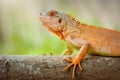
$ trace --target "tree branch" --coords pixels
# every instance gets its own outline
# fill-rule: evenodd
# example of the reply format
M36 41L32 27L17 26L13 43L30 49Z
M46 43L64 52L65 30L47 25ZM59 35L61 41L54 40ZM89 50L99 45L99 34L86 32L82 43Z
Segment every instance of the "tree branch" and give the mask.
M63 61L63 56L49 56L46 55L42 56L0 56L0 80L72 80L71 76L72 72L72 68L69 70L65 72L62 71L63 68L69 64L69 63ZM76 79L78 80L82 79L80 80L120 80L120 57L104 57L91 55L87 55L84 59L82 63L82 65L84 69L83 71L80 71L78 67L76 74Z

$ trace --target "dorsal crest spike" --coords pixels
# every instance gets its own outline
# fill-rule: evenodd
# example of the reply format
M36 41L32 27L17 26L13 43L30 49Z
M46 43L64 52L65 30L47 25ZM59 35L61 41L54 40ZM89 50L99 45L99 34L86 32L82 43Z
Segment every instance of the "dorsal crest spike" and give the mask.
M80 22L80 21L70 14L67 14L72 20L79 24Z

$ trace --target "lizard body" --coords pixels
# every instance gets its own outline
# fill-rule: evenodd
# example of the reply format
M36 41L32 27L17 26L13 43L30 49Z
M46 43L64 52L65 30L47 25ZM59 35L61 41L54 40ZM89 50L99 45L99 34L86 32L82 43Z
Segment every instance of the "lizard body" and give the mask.
M39 18L45 27L50 31L54 33L60 37L61 39L65 41L67 45L67 49L63 52L64 55L68 55L72 54L73 50L74 49L75 49L79 50L77 56L75 58L65 59L63 60L70 62L72 63L63 69L64 71L68 69L72 66L74 65L73 69L72 78L74 79L75 72L76 66L79 66L80 70L82 70L80 63L84 57L86 53L99 55L106 56L120 56L120 32L113 30L102 28L94 26L81 23L73 17L67 14L58 12L54 10L51 10L43 14L42 12L42 15L41 13Z

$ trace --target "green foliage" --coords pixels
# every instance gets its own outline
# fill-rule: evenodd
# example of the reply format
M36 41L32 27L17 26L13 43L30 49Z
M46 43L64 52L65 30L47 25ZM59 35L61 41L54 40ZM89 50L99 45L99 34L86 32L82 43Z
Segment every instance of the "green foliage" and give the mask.
M40 46L36 48L31 49L28 53L29 55L30 53L30 55L34 53L35 54L41 54L39 53L46 54L52 54L50 53L58 55L59 54L65 49L65 46L64 41L63 43L60 39L59 41L57 37L52 37L54 36L46 38Z

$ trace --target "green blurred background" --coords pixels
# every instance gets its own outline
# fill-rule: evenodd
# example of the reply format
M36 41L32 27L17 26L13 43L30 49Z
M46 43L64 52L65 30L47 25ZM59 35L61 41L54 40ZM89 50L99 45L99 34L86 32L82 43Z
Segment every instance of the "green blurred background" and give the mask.
M46 29L41 23L38 18L40 13L40 12L44 12L50 10L56 10L62 12L68 13L75 16L75 17L81 21L81 22L98 26L102 26L108 28L115 29L119 31L120 29L120 0L0 0L0 53L1 55L12 54L16 55L17 54L35 55L42 54L49 54L51 53L56 54L60 54L65 49L65 45L63 41L62 41L56 36L47 30Z

